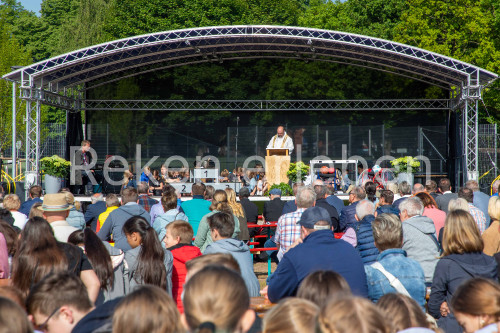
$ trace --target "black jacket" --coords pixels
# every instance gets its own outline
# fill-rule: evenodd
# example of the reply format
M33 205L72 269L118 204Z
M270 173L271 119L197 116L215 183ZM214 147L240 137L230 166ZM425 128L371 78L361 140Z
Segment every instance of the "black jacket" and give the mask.
M273 200L264 203L264 208L263 215L266 221L271 222L277 222L282 213L283 207L285 203L280 199L282 198L274 198Z
M242 205L245 212L245 215L247 219L247 223L257 223L258 217L258 207L252 202L247 198L241 198L240 201L241 205Z
M315 206L323 208L327 210L330 216L333 228L334 228L334 232L339 232L339 215L335 207L334 207L327 202L326 199L317 199L316 202Z

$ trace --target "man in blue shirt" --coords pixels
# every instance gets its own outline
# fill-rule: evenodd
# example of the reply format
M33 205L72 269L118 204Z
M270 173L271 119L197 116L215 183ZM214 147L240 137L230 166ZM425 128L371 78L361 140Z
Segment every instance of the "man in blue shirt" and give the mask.
M294 296L302 280L309 274L319 270L331 270L337 272L345 278L353 293L358 296L367 297L368 293L364 268L361 258L356 250L346 242L335 238L332 229L330 214L323 208L319 207L310 207L304 211L298 223L301 230L301 236L285 254L270 279L267 292L269 300L274 303L285 297Z
M30 199L24 202L21 206L19 210L19 212L27 216L29 216L30 211L32 206L36 203L40 203L44 202L39 198L42 196L42 187L38 185L34 185L30 187L29 194Z

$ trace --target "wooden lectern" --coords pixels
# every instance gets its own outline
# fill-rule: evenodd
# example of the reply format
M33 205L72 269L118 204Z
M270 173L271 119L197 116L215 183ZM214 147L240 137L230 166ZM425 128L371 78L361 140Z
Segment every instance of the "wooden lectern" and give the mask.
M290 161L289 150L285 148L272 148L267 150L267 155L265 159L266 167L265 165L267 180L270 186L281 183L281 182L288 183L287 171L289 170L290 165Z

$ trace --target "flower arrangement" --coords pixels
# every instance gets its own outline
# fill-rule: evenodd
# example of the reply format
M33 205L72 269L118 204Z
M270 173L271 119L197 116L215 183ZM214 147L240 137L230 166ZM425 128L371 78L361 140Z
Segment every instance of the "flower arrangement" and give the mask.
M287 173L287 177L293 182L304 181L309 173L309 166L305 164L301 161L300 161L296 163L290 163L290 165L289 169Z
M40 163L42 174L44 174L59 178L66 178L69 173L70 169L71 163L62 158L57 155L54 155L50 157L41 158Z
M411 156L405 156L400 158L392 160L391 164L395 170L393 171L397 174L404 173L414 173L418 171L420 167L420 162L413 157Z

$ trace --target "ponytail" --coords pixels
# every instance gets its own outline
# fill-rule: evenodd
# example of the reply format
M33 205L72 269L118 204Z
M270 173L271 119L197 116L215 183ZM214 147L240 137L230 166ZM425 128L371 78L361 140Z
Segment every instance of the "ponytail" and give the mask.
M164 262L165 254L157 235L155 231L145 219L139 216L134 216L125 222L123 229L124 234L131 234L136 231L141 237L141 249L138 258L138 263L134 280L139 283L155 285L163 289L167 289L167 274Z

